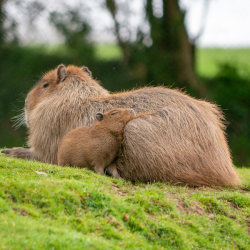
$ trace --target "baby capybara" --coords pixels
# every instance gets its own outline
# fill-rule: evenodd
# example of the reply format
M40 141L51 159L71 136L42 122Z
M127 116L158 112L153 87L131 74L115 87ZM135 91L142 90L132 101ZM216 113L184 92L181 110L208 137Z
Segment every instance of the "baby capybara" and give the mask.
M122 142L124 126L135 117L134 109L113 109L103 114L99 113L95 114L97 120L92 127L83 126L72 130L64 136L60 143L58 153L58 165L63 166L76 166L82 168L87 168L92 170L99 174L104 175L104 170L115 178L119 178L120 176L117 171L115 160Z

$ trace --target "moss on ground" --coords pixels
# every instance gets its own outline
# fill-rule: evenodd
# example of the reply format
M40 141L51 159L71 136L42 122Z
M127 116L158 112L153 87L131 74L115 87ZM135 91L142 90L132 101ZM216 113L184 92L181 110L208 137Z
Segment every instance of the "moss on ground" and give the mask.
M100 176L90 171L82 169L62 167L35 162L10 158L0 155L0 249L124 249L250 249L250 169L245 168L237 169L243 180L242 185L238 188L227 187L223 188L194 188L158 183L150 184L132 183L104 176ZM36 172L47 173L47 177Z

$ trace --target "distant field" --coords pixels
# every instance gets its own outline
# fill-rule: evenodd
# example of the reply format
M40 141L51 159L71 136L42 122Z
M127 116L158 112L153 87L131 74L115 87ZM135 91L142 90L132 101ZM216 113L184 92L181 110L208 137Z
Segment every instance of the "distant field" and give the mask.
M219 68L219 65L221 64L230 63L228 64L233 65L238 69L238 73L243 77L250 78L250 48L244 49L217 49L213 48L209 49L201 48L197 50L197 58L196 67L199 75L201 76L210 78L215 77L218 72Z
M118 60L122 58L122 51L119 46L111 44L97 44L95 48L95 54L96 58L102 60L106 61L113 60Z
M200 76L210 78L215 77L218 72L220 64L228 63L234 66L238 69L238 73L243 77L250 78L250 48L242 49L238 49L204 48L197 48L197 56L196 67L197 71ZM107 61L120 59L122 56L122 52L119 46L110 44L100 44L96 46L96 50L95 54L97 59L103 60Z

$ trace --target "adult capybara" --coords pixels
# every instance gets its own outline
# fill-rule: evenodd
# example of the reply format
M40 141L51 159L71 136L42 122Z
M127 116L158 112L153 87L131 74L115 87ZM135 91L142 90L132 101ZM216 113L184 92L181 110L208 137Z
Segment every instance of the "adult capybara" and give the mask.
M87 168L92 170L99 174L104 175L104 170L114 177L118 178L120 177L117 171L116 165L114 161L120 149L123 137L123 132L125 125L135 117L135 112L131 109L114 109L103 114L99 113L95 114L97 120L92 127L82 126L74 129L64 136L60 143L58 153L58 165L63 166L76 166L82 168Z
M80 126L90 126L94 124L94 117L97 112L104 112L116 108L131 108L135 110L136 114L151 113L137 118L130 122L124 129L124 142L117 160L117 169L121 177L128 180L146 182L182 182L192 186L207 185L229 185L234 186L239 183L238 175L234 170L227 142L225 137L222 111L214 104L193 98L178 90L174 90L166 87L147 87L125 92L111 94L93 79L89 70L85 67L67 66L61 65L55 69L45 74L41 80L28 94L25 103L25 119L29 130L28 149L19 148L3 150L6 155L38 160L48 163L57 164L57 153L60 142L64 135L73 129Z

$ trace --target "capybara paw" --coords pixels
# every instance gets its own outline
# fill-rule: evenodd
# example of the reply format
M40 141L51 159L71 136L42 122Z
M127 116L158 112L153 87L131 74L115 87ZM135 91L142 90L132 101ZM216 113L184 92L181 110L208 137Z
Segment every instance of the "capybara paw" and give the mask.
M100 167L102 168L98 167L95 167L94 171L98 174L103 175L105 175L104 170L104 168Z
M7 156L21 158L23 158L23 156L25 152L28 149L26 149L20 147L16 148L8 149L4 149L0 152L6 155Z
M118 178L117 179L121 178L117 170L116 165L117 164L112 164L106 168L106 173L114 178Z
M117 173L112 175L113 177L114 178L121 179L120 175Z
M111 172L111 176L114 178L121 179L120 175L119 174L116 169L114 169L116 170Z
M7 155L9 155L10 154L12 149L4 149L0 152Z

